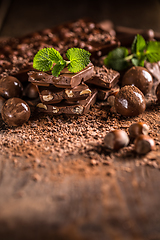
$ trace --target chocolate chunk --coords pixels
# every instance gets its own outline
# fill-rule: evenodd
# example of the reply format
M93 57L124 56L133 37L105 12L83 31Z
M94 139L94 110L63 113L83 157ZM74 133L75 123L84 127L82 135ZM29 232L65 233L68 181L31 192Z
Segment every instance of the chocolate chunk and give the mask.
M83 83L73 88L66 88L68 89L61 88L57 88L52 85L48 86L38 86L39 95L41 100L41 102L48 104L52 104L60 102L64 99L65 99L71 102L85 99L90 95L91 95L91 91L87 85Z
M101 67L97 67L96 65L95 69L95 73L94 76L90 79L86 81L87 85L89 82L89 84L93 84L93 85L105 88L110 89L116 85L118 81L120 76L119 72L116 71L112 69L107 69L105 66Z
M69 103L66 101L64 101L60 103L53 105L49 105L42 103L38 103L37 106L38 110L41 112L47 113L55 115L65 114L68 115L81 115L87 113L92 105L95 103L97 94L97 90L95 88L93 91L92 89L92 94L87 99L78 101L79 102L73 103Z
M98 88L97 91L98 89L97 99L104 101L105 100L110 96L112 95L116 95L119 91L120 88L118 84L117 85L110 89L106 89Z
M19 126L28 121L28 120L30 116L30 109L27 103L23 100L19 98L9 98L4 104L2 108L1 114L2 118L6 124L7 123L10 126Z
M2 108L6 100L7 99L4 99L1 95L0 97L0 114L2 109Z
M137 34L139 34L143 36L146 41L149 41L154 39L155 36L156 38L155 32L151 29L146 30L142 29L139 29L127 27L121 26L117 26L116 28L115 26L116 36L119 40L120 41L122 46L128 46L130 47L133 42L134 39ZM159 33L158 36L159 38Z
M41 72L32 71L28 73L29 77L29 81L33 83L33 84L40 85L49 86L49 84L52 84L57 87L62 88L74 88L74 87L79 85L82 81L85 81L92 77L94 73L94 67L92 63L89 63L89 65L81 71L77 73L73 73L69 72L67 68L63 69L61 73L58 77L54 77L53 75L47 73Z

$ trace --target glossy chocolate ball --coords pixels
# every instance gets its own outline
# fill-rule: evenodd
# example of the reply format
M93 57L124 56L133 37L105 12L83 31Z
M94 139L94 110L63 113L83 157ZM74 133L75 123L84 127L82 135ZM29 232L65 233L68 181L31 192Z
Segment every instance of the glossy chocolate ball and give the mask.
M5 77L1 79L0 80L0 95L6 99L7 99L11 98L16 97L18 98L22 96L23 91L23 87L20 81L16 78L12 76L9 76Z
M153 80L152 76L149 71L145 68L140 66L135 66L131 68L124 74L122 81L122 86L128 85L132 85L135 86L141 90L144 95L146 95L151 89L153 84Z
M122 87L119 92L115 97L115 108L117 112L118 113L124 116L136 116L144 112L146 108L146 104L145 99L143 94L137 87L129 85Z
M38 98L39 94L38 95L38 90L36 86L37 85L35 85L31 83L29 83L25 89L24 91L24 95L29 98L32 99Z
M2 108L1 114L4 121L4 122L10 126L19 126L28 121L29 118L31 113L29 105L23 100L19 98L11 98L7 100L6 101Z

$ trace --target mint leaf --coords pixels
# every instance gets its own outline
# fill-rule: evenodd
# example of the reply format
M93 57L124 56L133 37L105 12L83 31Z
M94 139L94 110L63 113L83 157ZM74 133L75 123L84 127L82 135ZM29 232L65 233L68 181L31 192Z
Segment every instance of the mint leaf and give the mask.
M125 69L128 65L128 60L127 62L126 58L128 55L128 49L124 47L120 47L115 49L110 52L109 52L108 56L104 59L104 64L108 67L118 71Z
M146 41L145 40L141 35L137 34L137 45L136 43L137 52L141 52L145 50L146 46Z
M52 48L45 48L40 50L39 50L37 54L35 56L33 60L33 68L34 68L41 71L48 71L52 68L53 64L54 63L58 63L62 61L64 61L62 57L58 51L56 49Z
M147 45L146 53L146 57L148 61L152 63L155 62L160 61L160 42L154 41L149 41Z
M59 76L61 71L63 70L66 65L66 64L65 60L63 64L59 63L56 64L52 69L52 75L55 75L53 76L58 77Z
M87 51L83 49L79 48L71 48L67 50L66 55L66 56L70 61L67 66L68 70L71 72L75 73L81 71L83 69L89 64L90 60L90 58L89 60L91 54Z

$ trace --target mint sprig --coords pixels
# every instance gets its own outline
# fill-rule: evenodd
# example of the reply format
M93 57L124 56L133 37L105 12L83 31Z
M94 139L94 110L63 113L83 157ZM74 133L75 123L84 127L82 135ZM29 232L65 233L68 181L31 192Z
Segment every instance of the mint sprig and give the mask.
M41 71L51 71L53 76L57 77L59 76L61 71L67 66L67 67L69 71L74 73L78 72L82 70L89 64L90 60L90 56L91 54L87 51L83 49L79 48L72 48L68 49L66 53L66 58L67 56L68 60L64 60L60 53L55 49L53 48L44 48L40 50L39 50L35 56L33 60L33 68L34 68Z
M151 63L160 61L160 42L155 41L151 41L147 42L145 40L141 35L137 34L135 37L133 42L131 46L131 54L129 54L128 49L124 47L119 47L109 52L108 56L104 59L104 63L106 66L118 71L119 71L123 70L131 65L138 66L144 66L144 62L146 61L151 62Z

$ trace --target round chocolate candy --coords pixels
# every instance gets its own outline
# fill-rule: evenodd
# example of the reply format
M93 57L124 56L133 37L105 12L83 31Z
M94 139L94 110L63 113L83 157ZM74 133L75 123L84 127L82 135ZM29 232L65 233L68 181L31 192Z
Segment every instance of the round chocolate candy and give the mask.
M135 66L131 68L124 74L124 75L122 79L122 86L129 85L133 85L140 89L145 96L151 89L153 84L153 80L152 76L149 71L145 68L140 66Z
M146 107L146 104L145 99L143 94L137 87L129 85L122 87L115 97L115 108L117 112L118 113L124 116L136 116L140 114L145 111Z
M31 113L29 105L23 100L19 98L11 98L7 100L6 101L2 108L1 114L4 121L4 122L10 126L19 126L28 121L29 118Z
M0 95L6 99L12 98L14 97L18 97L18 98L22 96L23 88L23 87L20 81L16 78L12 76L9 76L5 77L1 79L0 80Z
M38 98L39 95L38 92L36 85L35 85L31 83L29 83L25 89L24 91L24 95L29 98L32 99Z

